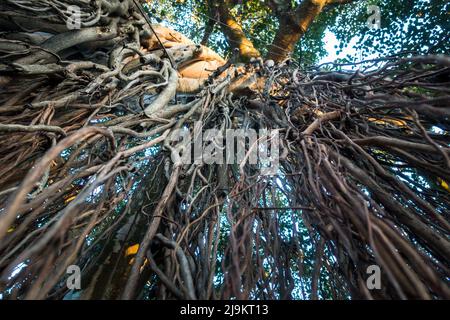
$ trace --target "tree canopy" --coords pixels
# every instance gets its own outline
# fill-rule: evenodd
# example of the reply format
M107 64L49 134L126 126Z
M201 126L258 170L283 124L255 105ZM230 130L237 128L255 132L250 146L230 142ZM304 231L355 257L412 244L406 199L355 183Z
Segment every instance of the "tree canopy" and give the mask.
M338 41L335 49L338 54L345 50L350 52L349 57L341 58L342 62L359 60L372 56L384 56L407 52L413 52L417 54L436 54L449 52L448 32L449 28L448 16L449 4L443 0L410 0L404 1L374 0L331 1L309 26L307 31L296 44L291 56L298 60L302 60L305 65L316 63L326 55L325 43L331 40L326 37L326 31L333 33ZM231 50L237 44L223 33L224 26L215 7L216 2L203 0L169 1L150 2L151 15L155 21L164 22L199 43L207 37L209 46L218 52L227 55L231 54ZM278 30L284 13L293 12L297 9L302 10L300 4L309 1L269 1L252 0L248 1L229 1L227 5L228 10L242 28L247 38L262 55L266 56L272 51L276 52L277 47L270 47ZM367 22L373 12L368 11L369 6L378 5L381 15L381 29L369 29Z

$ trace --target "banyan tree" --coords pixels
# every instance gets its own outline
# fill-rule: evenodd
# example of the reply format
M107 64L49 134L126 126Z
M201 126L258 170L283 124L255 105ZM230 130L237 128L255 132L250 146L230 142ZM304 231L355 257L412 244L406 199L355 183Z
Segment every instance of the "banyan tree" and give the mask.
M349 6L356 1L329 0L277 1L248 1L249 5L263 5L278 22L271 44L261 49L246 35L245 24L239 16L240 1L185 1L204 5L205 26L201 43L154 21L156 1L110 0L1 0L0 9L0 299L449 299L450 255L450 118L450 57L441 51L409 52L356 62L332 63L320 68L300 62L294 53L296 44L323 14ZM245 134L252 131L268 143L263 152L275 154L277 164L250 160L251 151L256 149ZM241 161L206 161L217 155L232 155L239 145L246 148ZM229 44L227 52L208 48L213 31ZM201 160L182 161L194 148L200 134ZM80 272L80 286L68 286L72 269ZM230 129L238 133L227 147L219 148ZM370 286L372 273L380 272L380 283ZM174 138L174 133L187 132L192 138L187 140Z

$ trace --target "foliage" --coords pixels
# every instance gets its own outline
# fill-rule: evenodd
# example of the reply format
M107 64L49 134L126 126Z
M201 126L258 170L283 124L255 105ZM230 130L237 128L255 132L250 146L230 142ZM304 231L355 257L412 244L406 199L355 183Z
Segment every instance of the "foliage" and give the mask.
M296 60L302 60L302 64L309 65L318 61L327 54L324 48L325 42L329 40L324 38L326 30L332 32L338 40L336 50L337 54L350 49L350 54L341 62L376 56L385 56L402 52L429 53L446 53L450 51L448 38L449 30L448 14L449 8L448 2L444 0L408 0L404 1L384 0L363 0L350 4L332 7L325 10L312 25L306 34L300 41L293 56ZM187 35L195 41L200 42L206 21L211 16L204 1L196 0L177 1L161 0L152 5L154 19L163 20L175 29ZM278 25L277 18L263 2L258 0L251 0L235 6L232 12L245 31L247 36L264 56L267 52L267 47L272 41ZM370 5L378 5L381 10L381 29L377 30L367 28L367 22L369 15L366 8ZM227 55L228 46L217 25L209 43L211 48L223 54ZM293 2L293 6L297 5L299 1Z

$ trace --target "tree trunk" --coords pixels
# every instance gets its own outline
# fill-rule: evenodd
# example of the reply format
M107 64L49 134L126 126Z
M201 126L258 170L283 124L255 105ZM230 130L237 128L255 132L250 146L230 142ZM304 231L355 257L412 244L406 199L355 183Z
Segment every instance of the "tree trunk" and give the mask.
M269 47L269 53L267 58L279 62L285 60L294 50L296 45L300 39L307 31L309 27L324 8L328 2L327 0L303 0L293 13L287 12L283 12L279 18L279 22L280 24L274 39L272 43Z

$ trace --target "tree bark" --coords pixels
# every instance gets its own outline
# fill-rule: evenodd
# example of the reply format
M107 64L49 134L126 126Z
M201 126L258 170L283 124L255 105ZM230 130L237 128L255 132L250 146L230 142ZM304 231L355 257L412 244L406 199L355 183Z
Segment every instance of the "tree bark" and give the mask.
M269 49L268 59L271 59L277 62L280 62L286 59L290 53L294 51L296 45L300 39L306 32L309 27L316 17L321 13L327 2L327 0L303 0L294 12L286 12L279 17L280 25L273 42L270 46Z
M218 7L221 26L222 31L226 37L231 47L239 49L239 57L242 62L248 62L252 58L260 57L259 51L255 48L253 44L246 36L241 26L237 22L234 17L230 14L229 9L231 5L230 1L219 1L215 3Z

